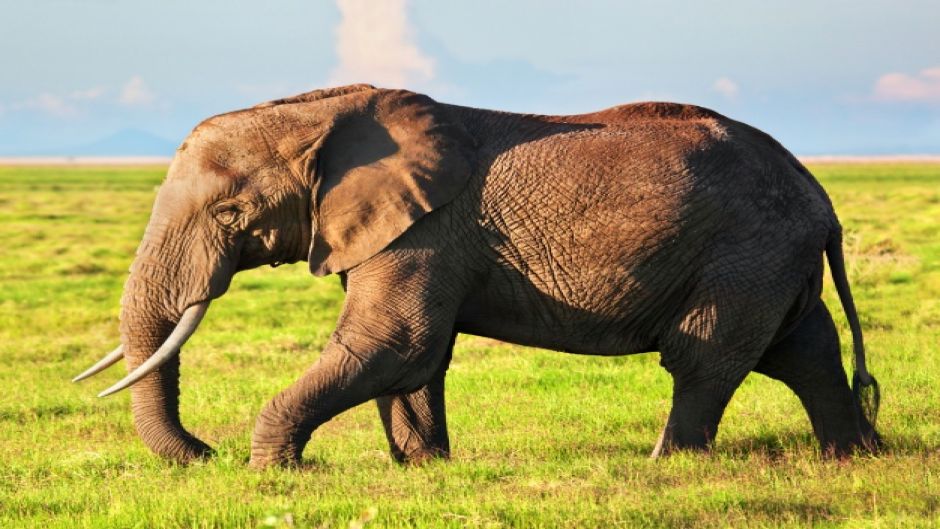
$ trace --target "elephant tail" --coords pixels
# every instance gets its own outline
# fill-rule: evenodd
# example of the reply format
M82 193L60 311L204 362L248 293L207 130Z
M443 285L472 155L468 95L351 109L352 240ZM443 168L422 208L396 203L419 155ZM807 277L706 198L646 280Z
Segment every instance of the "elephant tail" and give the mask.
M853 298L846 275L845 265L842 244L842 236L841 229L837 228L830 237L825 250L833 280L844 311L850 327L853 341L854 361L854 370L852 384L852 391L866 418L874 428L880 403L880 389L877 381L869 372L866 365L865 349L862 332Z

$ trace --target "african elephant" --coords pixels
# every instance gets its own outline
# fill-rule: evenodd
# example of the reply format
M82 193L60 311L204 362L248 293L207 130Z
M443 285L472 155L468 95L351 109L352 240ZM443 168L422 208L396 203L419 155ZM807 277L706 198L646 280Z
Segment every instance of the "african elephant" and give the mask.
M524 115L443 104L417 93L355 85L310 92L213 117L199 124L178 149L160 189L121 299L121 346L78 378L84 378L125 357L129 374L101 396L131 387L133 416L141 439L157 454L181 462L208 455L211 449L181 426L178 410L179 350L198 325L210 302L224 294L237 271L306 260L313 275L339 274L347 295L336 327L317 362L261 410L252 438L251 465L296 465L314 429L343 411L375 398L394 458L406 462L449 454L443 384L457 333L469 333L521 344L581 354L618 355L657 351L674 381L672 409L653 454L709 447L727 402L747 374L753 370L783 381L801 398L823 450L838 454L876 447L880 439L873 428L877 385L866 369L860 327L845 274L839 223L824 189L792 155L765 133L701 107L669 103L628 104L589 114L565 116ZM824 253L850 325L855 348L855 388L851 390L841 363L837 330L821 297Z

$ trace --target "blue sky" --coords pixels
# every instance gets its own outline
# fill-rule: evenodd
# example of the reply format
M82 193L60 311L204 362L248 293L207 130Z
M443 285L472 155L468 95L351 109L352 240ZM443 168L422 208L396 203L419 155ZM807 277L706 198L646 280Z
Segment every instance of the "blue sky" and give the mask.
M644 2L554 1L326 0L322 1L172 0L0 0L0 155L52 154L89 144L120 131L135 129L178 143L196 123L207 116L308 89L360 81L410 88L447 102L525 112L577 113L638 100L674 100L704 105L764 129L798 154L940 153L940 1L688 1L664 0Z

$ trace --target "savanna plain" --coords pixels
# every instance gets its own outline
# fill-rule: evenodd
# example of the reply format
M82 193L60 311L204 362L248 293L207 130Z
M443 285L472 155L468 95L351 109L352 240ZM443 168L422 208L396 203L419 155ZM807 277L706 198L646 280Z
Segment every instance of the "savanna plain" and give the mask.
M460 336L446 383L453 459L407 468L391 462L375 406L365 404L332 420L314 434L302 470L249 470L246 465L254 419L261 406L314 362L332 330L343 300L337 278L314 279L302 264L240 273L182 353L181 413L186 426L218 449L216 458L184 467L157 460L139 441L132 425L127 392L102 400L95 394L124 374L120 365L77 385L68 380L119 343L117 311L123 283L165 167L0 167L0 527L940 527L940 164L817 164L810 167L830 193L846 231L845 246L849 275L864 326L870 365L884 388L879 427L888 445L882 454L837 461L821 457L800 402L783 384L753 373L730 402L712 455L682 454L656 461L648 458L669 410L671 383L656 354L611 358L576 356L509 345L480 337ZM830 281L823 294L839 324L845 365L850 368L849 332Z

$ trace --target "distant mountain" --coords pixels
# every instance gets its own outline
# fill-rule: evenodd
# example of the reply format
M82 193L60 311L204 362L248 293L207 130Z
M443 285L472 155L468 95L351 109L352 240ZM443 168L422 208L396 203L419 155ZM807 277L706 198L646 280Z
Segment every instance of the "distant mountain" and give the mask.
M86 144L57 149L43 149L43 152L27 153L31 155L80 156L160 156L169 157L173 156L178 144L165 138L137 129L124 129Z

